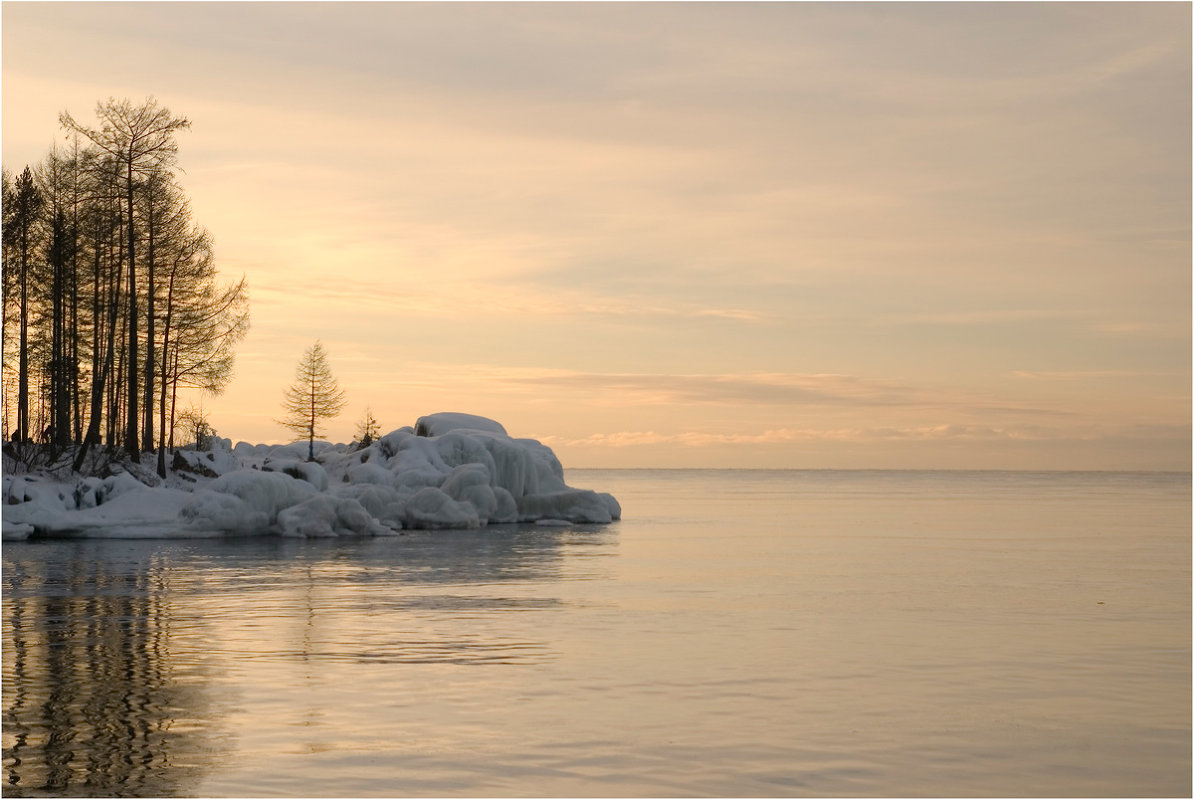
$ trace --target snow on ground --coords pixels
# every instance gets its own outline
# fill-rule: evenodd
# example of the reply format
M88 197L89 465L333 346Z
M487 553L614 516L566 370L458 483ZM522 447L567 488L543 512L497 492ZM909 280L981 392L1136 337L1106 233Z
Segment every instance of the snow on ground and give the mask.
M276 534L299 537L386 535L404 529L475 528L492 524L527 522L549 525L608 522L620 518L621 507L611 495L566 486L561 465L550 448L535 440L511 438L499 422L468 414L442 413L421 417L414 426L397 429L365 447L315 442L315 462L306 462L307 444L253 445L217 439L211 452L177 450L164 482L137 467L103 478L89 477L63 481L44 475L4 474L2 497L3 538L23 539L35 534L125 538Z

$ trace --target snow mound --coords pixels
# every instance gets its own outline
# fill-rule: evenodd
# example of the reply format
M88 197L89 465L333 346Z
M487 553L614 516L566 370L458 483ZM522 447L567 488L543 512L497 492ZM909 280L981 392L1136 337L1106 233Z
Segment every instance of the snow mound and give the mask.
M413 432L419 436L429 437L440 436L455 430L483 431L504 436L508 435L504 426L493 420L483 417L469 414L454 412L441 412L420 417L417 421Z
M403 528L467 528L506 523L558 519L573 523L607 523L621 516L620 506L613 497L566 486L562 466L550 448L533 439L513 439L500 423L483 417L459 413L443 413L420 417L415 425L390 432L365 449L348 452L325 452L318 458L327 470L330 485L371 486L394 491L385 501L387 525L400 518Z
M180 449L174 456L174 472L162 486L135 471L106 478L82 478L71 486L36 476L3 476L3 538L19 539L34 535L140 536L278 535L298 537L377 536L404 529L465 529L517 522L549 525L608 523L621 517L621 507L612 495L566 486L562 465L550 448L535 440L512 438L499 422L466 413L442 413L420 417L414 426L395 429L366 447L316 442L316 461L306 461L307 443L273 446L220 441L212 454Z
M377 535L387 533L389 529L379 523L356 499L319 494L296 505L286 508L278 514L277 521L282 535L298 537L331 537L345 535Z

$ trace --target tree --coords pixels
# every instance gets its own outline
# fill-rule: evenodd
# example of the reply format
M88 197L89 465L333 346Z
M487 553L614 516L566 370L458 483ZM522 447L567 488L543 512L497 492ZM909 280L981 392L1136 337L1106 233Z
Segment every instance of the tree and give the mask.
M80 448L73 463L73 469L77 472L81 470L91 446L99 443L105 391L114 368L116 346L115 335L120 307L123 250L120 244L123 240L120 215L111 202L118 199L112 190L118 177L116 160L109 155L93 158L96 193L99 202L95 211L96 229L93 282L93 364L89 423ZM109 401L107 412L109 423L114 423L118 414L116 403ZM100 358L100 347L104 346L104 356Z
M59 118L74 143L67 153L54 148L44 162L18 174L3 169L2 304L2 391L0 398L4 438L58 448L80 442L74 463L78 471L86 461L89 449L106 441L109 453L120 446L135 460L154 447L153 410L158 409L159 445L166 442L167 421L172 446L178 388L219 393L232 375L236 346L249 326L247 283L243 279L224 286L215 269L210 236L192 221L189 203L175 178L176 132L190 125L148 99L143 105L113 99L97 106L98 124L85 127L65 112ZM164 452L158 452L158 474L165 474Z
M309 439L309 460L314 461L313 442L315 437L322 434L320 422L338 415L345 404L345 397L332 374L322 344L317 340L304 354L296 369L296 381L285 392L283 406L287 416L276 422L300 436Z
M212 440L216 435L216 431L211 426L207 416L202 407L190 406L178 415L178 423L193 441L195 451L211 451Z
M357 424L356 432L357 440L362 448L370 446L373 442L380 434L380 427L378 421L373 417L370 407L366 407L363 418Z
M56 146L36 171L46 203L46 231L44 256L48 271L42 280L42 311L48 313L42 336L49 338L48 358L44 366L49 388L49 409L48 430L51 443L58 447L69 445L73 438L71 412L78 379L78 364L73 341L77 324L78 286L77 261L79 239L74 211L78 180L78 159L62 157Z
M134 222L134 201L139 179L144 182L155 169L172 165L177 154L176 131L191 126L185 117L172 117L168 109L160 107L151 96L137 108L128 99L97 104L96 113L102 124L99 129L79 124L67 111L60 114L60 122L67 130L83 135L102 151L118 160L123 172L123 187L127 203L128 309L128 400L125 448L134 461L139 461L141 446L139 438L138 353L139 321L137 297L138 291L136 272L136 226Z
M16 181L11 194L12 208L6 210L5 233L12 241L17 254L15 283L19 297L19 313L20 317L18 411L17 425L14 440L24 443L30 439L29 424L29 366L28 361L29 345L28 336L30 309L29 304L29 273L34 246L35 229L40 217L44 200L34 181L32 170L27 166Z
M183 229L177 227L187 221L187 214L181 214L170 228L174 230L164 241L169 244L163 266L164 287L161 344L158 360L161 365L160 423L159 474L165 475L164 446L167 440L166 392L168 386L171 397L169 419L174 419L174 403L178 387L195 388L218 395L231 377L235 356L234 347L247 333L249 326L247 285L243 277L239 282L223 286L217 284L209 234L203 228ZM173 422L168 437L173 448Z

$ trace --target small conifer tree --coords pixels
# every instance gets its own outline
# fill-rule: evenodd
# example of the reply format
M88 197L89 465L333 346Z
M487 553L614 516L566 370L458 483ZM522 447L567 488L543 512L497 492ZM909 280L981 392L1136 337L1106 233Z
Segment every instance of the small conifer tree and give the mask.
M309 461L314 461L313 442L315 437L322 435L321 423L338 415L345 404L345 394L332 374L321 342L317 341L303 354L296 371L296 381L286 390L283 405L286 415L277 423L309 441Z
M370 446L380 435L380 430L378 421L373 417L370 407L366 407L363 418L357 424L357 431L356 429L357 440L362 448Z

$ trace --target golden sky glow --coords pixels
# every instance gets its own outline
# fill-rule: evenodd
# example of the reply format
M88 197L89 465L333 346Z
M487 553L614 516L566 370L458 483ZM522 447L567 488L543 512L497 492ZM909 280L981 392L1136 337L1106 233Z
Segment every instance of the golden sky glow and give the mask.
M181 176L198 220L212 231L222 273L249 279L254 327L239 351L236 377L223 396L203 400L219 433L237 440L284 441L285 431L273 423L301 352L320 337L350 402L329 437L346 442L367 404L387 431L432 411L465 411L500 419L512 433L549 442L566 466L674 466L1181 469L1190 468L1191 294L1191 10L1189 4L387 3L7 3L3 5L3 162L11 171L40 160L56 137L59 110L89 121L97 99L152 96L194 124L179 136Z

